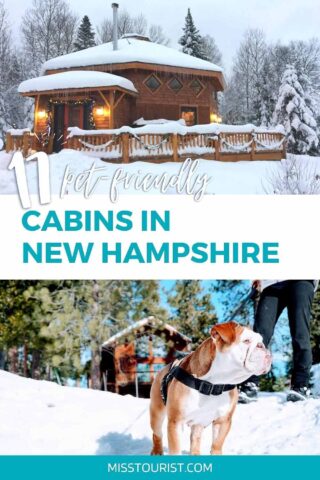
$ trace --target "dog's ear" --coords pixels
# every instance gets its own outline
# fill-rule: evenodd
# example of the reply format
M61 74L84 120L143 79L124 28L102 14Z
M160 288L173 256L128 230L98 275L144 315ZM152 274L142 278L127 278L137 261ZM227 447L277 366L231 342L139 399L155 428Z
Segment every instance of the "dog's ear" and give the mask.
M223 323L213 326L211 330L211 337L215 340L221 339L222 341L228 345L232 344L236 339L236 331L238 324L234 322L226 322L228 323Z

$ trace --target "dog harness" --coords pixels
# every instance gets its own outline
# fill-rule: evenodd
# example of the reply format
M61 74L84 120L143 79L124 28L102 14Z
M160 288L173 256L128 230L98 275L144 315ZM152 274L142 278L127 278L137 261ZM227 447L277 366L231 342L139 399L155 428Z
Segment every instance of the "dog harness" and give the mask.
M233 390L237 385L225 384L213 384L205 380L202 380L196 377L189 373L174 362L170 366L170 371L163 377L161 384L161 396L164 403L166 406L167 400L168 386L173 378L175 378L182 383L188 387L198 391L202 394L209 396L211 395L216 396L220 395L224 392Z

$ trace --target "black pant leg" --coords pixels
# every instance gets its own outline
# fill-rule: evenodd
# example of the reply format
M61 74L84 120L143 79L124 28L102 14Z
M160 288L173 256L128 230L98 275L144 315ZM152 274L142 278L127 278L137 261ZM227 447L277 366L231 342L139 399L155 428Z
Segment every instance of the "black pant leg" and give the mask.
M269 286L261 293L256 312L253 330L262 336L264 344L268 346L272 337L276 323L280 316L286 305L286 286L285 281L277 284ZM246 382L255 382L258 386L259 380L259 376L254 375Z
M301 387L308 386L309 382L311 365L312 365L312 352L310 338L310 324L312 304L314 296L314 286L311 281L301 280L295 280L290 282L288 298L288 314L290 330L292 339L293 355L293 364L292 385L296 387Z
M286 306L287 298L287 289L286 282L282 282L268 287L261 294L256 313L253 330L262 336L265 346L268 346L271 340L275 326L282 312Z

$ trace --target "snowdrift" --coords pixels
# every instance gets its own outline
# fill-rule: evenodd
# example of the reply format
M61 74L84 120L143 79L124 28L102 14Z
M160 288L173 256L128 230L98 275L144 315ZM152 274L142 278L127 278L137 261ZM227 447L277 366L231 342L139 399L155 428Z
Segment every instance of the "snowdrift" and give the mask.
M102 392L69 387L62 387L53 383L26 379L0 370L0 409L2 413L0 433L0 454L91 454L95 455L104 454L148 454L151 446L151 434L148 422L148 400ZM285 394L265 394L260 396L258 402L250 405L239 405L236 411L232 429L227 439L224 454L284 454L293 455L320 454L320 400L297 403L285 403ZM202 454L209 454L211 439L211 427L205 430L202 447ZM188 450L189 430L187 427L183 433L183 449Z
M210 194L264 194L268 192L272 193L271 178L283 169L283 164L288 160L276 161L245 161L225 163L217 161L200 160L197 172L200 176L206 174L211 178L206 192ZM141 178L147 174L158 175L166 172L170 175L177 174L181 167L181 163L168 162L163 164L155 164L144 162L137 162L129 164L114 164L102 161L87 154L71 150L64 150L57 154L50 155L51 185L52 193L59 194L64 173L67 166L71 172L77 175L89 169L94 162L96 167L103 167L105 171L95 174L93 181L99 174L107 175L109 179L99 183L94 193L101 194L109 194L111 180L116 170L120 169L129 175L137 174ZM13 155L0 151L0 194L13 194L17 192L14 172L6 170ZM31 162L26 165L30 193L37 194L38 176L36 162ZM316 170L320 174L320 157L297 156L297 161L302 163L303 167L312 172ZM119 194L141 194L141 192L134 189L132 185L125 190L119 183L118 188ZM151 189L147 194L158 194L159 190ZM68 189L68 194L76 193L71 185ZM167 193L174 194L176 190L171 189Z

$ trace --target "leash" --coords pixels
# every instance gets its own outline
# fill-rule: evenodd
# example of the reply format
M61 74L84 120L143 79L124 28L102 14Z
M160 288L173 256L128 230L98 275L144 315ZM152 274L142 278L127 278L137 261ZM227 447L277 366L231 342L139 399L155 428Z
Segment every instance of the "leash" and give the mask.
M190 374L185 370L178 365L174 366L171 364L169 372L166 374L161 383L161 396L164 403L166 406L167 400L168 387L173 378L175 378L182 383L188 387L195 390L204 395L211 396L209 395L218 396L225 392L233 390L237 385L225 384L214 384L208 381L200 379Z
M235 309L225 318L224 318L223 322L229 322L233 320L238 314L242 312L247 303L256 299L258 294L258 292L253 286L250 290L250 292L245 294L241 299Z

